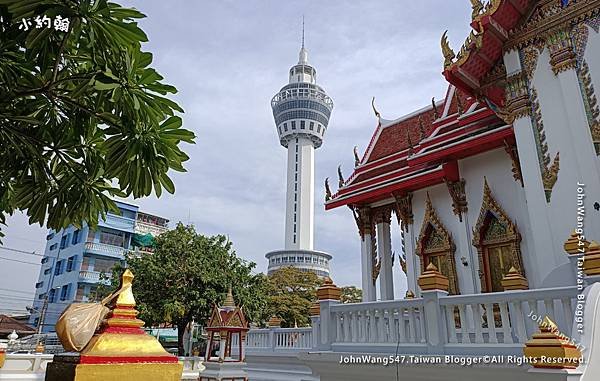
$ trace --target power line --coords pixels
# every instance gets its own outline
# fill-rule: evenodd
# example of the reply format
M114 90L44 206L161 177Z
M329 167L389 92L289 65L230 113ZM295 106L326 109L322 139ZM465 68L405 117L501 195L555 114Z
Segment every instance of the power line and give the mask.
M0 260L4 260L21 263L26 264L34 265L39 266L42 264L38 262L38 263L26 261L18 260L19 259L8 258L0 257Z
M37 253L35 251L31 252L26 251L18 249L11 248L3 246L0 246L0 250L4 250L21 253L24 254L39 256L43 257L45 255Z
M0 288L0 291L6 291L18 293L31 294L30 292L23 291L12 289L10 289Z

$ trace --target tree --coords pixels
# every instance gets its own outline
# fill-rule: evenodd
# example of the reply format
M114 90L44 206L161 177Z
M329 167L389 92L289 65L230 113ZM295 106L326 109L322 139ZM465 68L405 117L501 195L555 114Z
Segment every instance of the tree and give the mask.
M152 66L152 53L141 51L141 43L149 40L134 20L146 17L141 13L104 0L0 0L0 163L0 223L4 224L6 216L18 209L27 213L30 223L40 223L57 230L72 224L80 226L84 220L93 227L107 211L120 212L110 197L115 196L139 198L154 193L160 197L163 188L172 194L175 188L168 174L168 170L185 171L182 165L189 158L180 148L181 142L194 143L194 133L182 128L182 119L175 114L184 110L166 96L177 92L176 88L162 82L163 78Z
M156 238L156 248L153 254L137 256L133 253L126 254L126 263L136 277L133 285L141 320L145 320L147 327L169 322L178 328L179 354L183 355L183 334L186 327L192 320L203 324L207 322L214 303L219 304L224 300L228 287L232 287L236 303L241 306L249 322L257 319L266 306L266 282L262 274L253 275L254 263L249 263L239 258L232 249L232 243L223 235L207 237L197 233L193 226L185 226L179 222L175 229L165 232ZM118 288L119 274L124 270L120 265L113 270L112 289Z
M344 286L342 287L341 288L341 295L340 302L343 303L358 303L362 302L362 290L354 286Z
M268 307L262 319L267 321L269 317L274 315L283 319L282 327L291 327L297 324L301 326L309 325L309 310L311 306L316 300L316 290L322 284L322 280L313 272L305 272L293 267L285 267L276 271L268 276Z

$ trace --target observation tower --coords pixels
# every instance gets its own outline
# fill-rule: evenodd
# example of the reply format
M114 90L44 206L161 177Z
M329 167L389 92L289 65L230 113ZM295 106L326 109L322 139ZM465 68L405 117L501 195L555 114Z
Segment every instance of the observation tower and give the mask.
M311 271L322 277L329 276L329 262L332 257L327 253L313 250L314 240L314 151L322 145L333 106L333 101L320 86L316 85L316 69L308 63L308 52L304 46L304 31L298 63L289 70L289 82L272 99L271 104L280 144L288 150L287 169L287 185L285 235L285 249L268 253L266 257L269 261L268 273L270 273L282 267L291 266L307 271Z

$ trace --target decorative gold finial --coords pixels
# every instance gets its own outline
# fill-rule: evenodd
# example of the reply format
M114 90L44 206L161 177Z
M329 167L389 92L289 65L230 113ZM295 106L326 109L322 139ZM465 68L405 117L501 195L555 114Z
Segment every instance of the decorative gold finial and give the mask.
M339 165L338 168L338 184L339 188L342 188L344 185L344 181L345 183L343 176L341 168L341 165Z
M443 34L441 40L441 47L444 58L444 69L445 69L452 65L453 61L456 56L456 55L450 46L447 37L447 31L448 33L447 29Z
M593 240L590 244L588 249L585 254L584 258L583 269L585 275L589 276L600 275L600 244L596 241Z
M353 150L355 162L355 168L359 166L360 162L360 158L358 152L358 146L354 146Z
M415 298L415 295L413 291L411 290L407 290L406 294L405 295L405 299L411 299Z
M329 184L328 177L325 180L325 201L327 201L331 200L332 196L332 195Z
M483 2L482 4L481 0L471 0L472 10L472 19L474 19L483 11L484 7Z
M419 141L423 140L425 137L425 131L423 123L422 116L420 115L418 116L419 134Z
M580 242L580 236L574 229L571 234L564 244L564 251L570 255L584 254L587 253L590 245L590 242L584 239L582 235L582 239ZM581 241L581 246L580 244Z
M340 300L341 296L341 289L334 284L331 278L326 277L323 285L317 289L317 300Z
M547 315L539 326L540 333L534 334L531 340L526 343L523 351L525 356L534 359L530 363L537 368L568 368L573 369L578 367L581 356L579 349L566 338L564 334L560 333L556 325Z
M501 279L501 284L505 291L516 290L524 290L528 289L528 283L527 279L523 276L521 274L513 265L509 270L507 274Z
M431 262L430 262L426 268L426 271L421 274L418 278L417 282L420 287L422 291L440 290L448 292L449 288L449 279L438 271L437 267Z
M413 145L410 135L410 132L408 128L406 130L406 137L409 150L409 153L412 153Z
M231 285L228 289L228 292L226 298L224 302L223 307L228 308L235 308L235 302L233 297Z
M375 114L378 119L382 118L381 117L380 113L377 110L375 106L375 97L372 97L372 107Z
M439 116L436 105L435 101L435 97L432 97L431 101L433 110L434 118L434 120L436 120L440 117Z
M560 161L559 152L557 152L552 164L548 167L543 170L542 176L545 193L547 202L549 202L553 187L557 181L559 169L560 169Z
M135 307L136 305L135 299L132 290L132 284L134 277L133 273L127 268L121 276L121 285L119 290L119 294L116 301L116 306L124 306Z

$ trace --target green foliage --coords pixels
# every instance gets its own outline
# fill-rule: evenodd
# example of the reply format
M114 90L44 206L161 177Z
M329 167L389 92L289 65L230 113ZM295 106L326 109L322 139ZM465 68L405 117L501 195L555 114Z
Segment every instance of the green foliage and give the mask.
M293 267L285 267L276 271L268 276L268 307L263 316L263 320L267 320L274 315L283 319L282 327L293 327L295 323L299 326L305 326L310 324L309 309L316 299L316 290L322 284L322 280L315 274L311 272L305 272Z
M341 293L340 302L343 303L358 303L362 302L362 290L354 286L343 286L345 287L341 287Z
M194 143L194 133L182 128L182 119L175 113L184 111L167 96L176 93L175 87L162 82L163 77L151 67L152 53L141 51L141 43L147 41L147 36L138 26L136 20L145 17L142 13L104 0L0 0L0 164L0 223L4 223L6 215L20 209L28 214L30 223L47 223L48 227L58 230L71 224L78 226L85 220L92 226L108 211L119 213L110 196L144 197L154 192L159 197L163 190L174 193L174 184L167 174L169 170L186 171L181 164L189 158L180 148L181 142ZM71 22L68 32L58 31L53 28L19 28L23 18L32 19L37 16L66 17Z
M133 286L140 317L149 326L165 323L171 323L179 328L179 345L182 353L182 335L185 327L192 319L201 324L205 324L215 303L219 304L224 300L228 287L231 286L236 303L241 306L248 320L256 320L262 313L266 305L266 283L264 275L251 273L256 266L239 258L232 249L232 243L223 235L208 237L198 234L192 226L185 226L179 222L175 229L165 232L156 238L156 248L153 254L137 256L132 253L126 255L127 266L131 269L135 277ZM118 265L113 271L111 290L118 287L119 277L124 269ZM107 294L99 290L99 294Z

